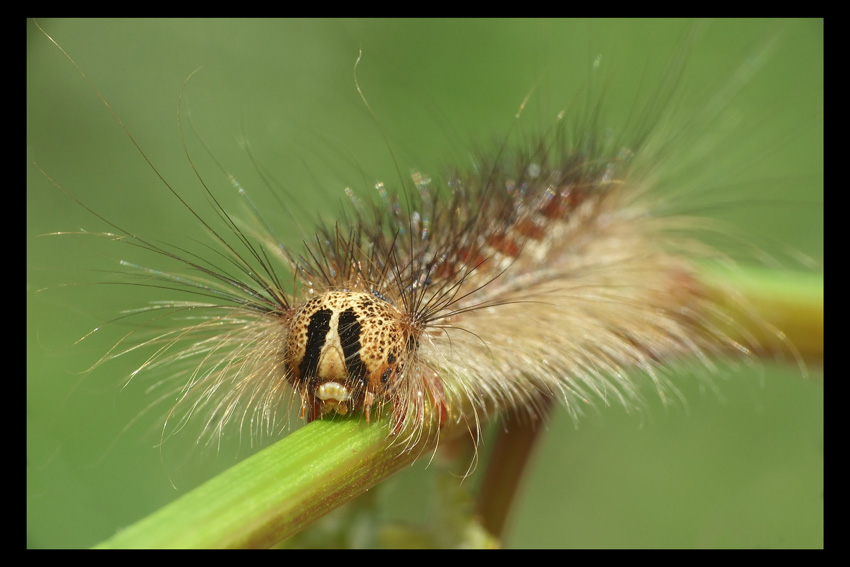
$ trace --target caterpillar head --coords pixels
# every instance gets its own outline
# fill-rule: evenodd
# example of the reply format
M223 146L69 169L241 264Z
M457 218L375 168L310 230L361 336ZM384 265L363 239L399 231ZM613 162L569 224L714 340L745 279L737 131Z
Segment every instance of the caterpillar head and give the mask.
M292 385L302 398L302 416L306 410L308 421L331 412L342 414L363 410L368 422L372 405L385 401L402 373L410 343L409 330L400 311L384 299L367 292L338 290L327 292L306 302L297 312L291 325L287 340L286 361Z

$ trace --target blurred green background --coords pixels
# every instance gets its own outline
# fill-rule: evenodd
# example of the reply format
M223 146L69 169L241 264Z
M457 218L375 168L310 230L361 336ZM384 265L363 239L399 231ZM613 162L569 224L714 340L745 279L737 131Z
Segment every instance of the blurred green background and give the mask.
M403 175L415 167L437 176L446 163L469 163L469 149L489 146L512 131L549 125L559 109L580 107L604 91L607 129L626 122L637 100L643 108L654 99L654 86L670 78L669 57L686 48L688 60L674 104L676 117L694 117L718 102L717 118L698 126L714 138L702 160L693 159L707 144L696 133L677 144L683 158L671 157L665 171L695 195L693 209L739 226L784 266L818 269L823 253L823 33L821 21L619 21L365 20L343 21L219 20L43 20L39 23L71 54L124 121L159 172L203 213L210 214L179 139L176 116L179 92L190 72L202 68L186 85L184 109L212 154L249 190L285 242L298 242L302 234L274 202L244 148L246 139L262 168L271 172L303 227L336 216L348 187L365 196L378 179L397 186L396 161ZM133 251L90 237L40 236L57 231L114 231L52 185L32 161L88 207L126 230L170 242L203 237L70 62L28 21L27 36L27 534L29 547L90 547L171 500L252 450L247 442L210 454L187 441L160 452L157 422L167 405L152 406L151 381L123 382L145 357L136 352L85 372L133 327L110 324L77 345L75 341L125 309L162 296L135 287L74 284L116 279L117 262ZM821 547L823 543L823 391L817 368L806 381L797 367L752 365L714 378L715 393L686 369L672 377L688 404L665 409L649 390L644 411L628 413L617 407L590 409L576 426L562 410L549 425L505 545L512 547ZM428 516L428 501L420 488L436 471L419 465L390 480L380 498L388 503L386 517L414 521ZM235 211L242 206L191 131L186 142L205 182ZM358 79L389 140L389 147L356 92L352 70L362 48ZM518 127L513 115L528 94L530 102Z

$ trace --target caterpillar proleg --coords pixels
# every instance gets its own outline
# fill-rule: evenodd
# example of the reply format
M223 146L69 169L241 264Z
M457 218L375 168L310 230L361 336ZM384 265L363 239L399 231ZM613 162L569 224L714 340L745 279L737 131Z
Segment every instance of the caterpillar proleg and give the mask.
M424 331L410 331L399 344L431 349L427 365L419 354L387 354L374 376L402 376L418 364L422 388L408 388L452 408L471 398L482 420L503 406L533 413L529 395L540 390L566 402L566 408L583 415L577 432L555 425L542 452L544 460L555 444L570 447L587 428L592 437L624 412L604 407L622 396L646 421L626 416L629 438L666 429L662 444L693 428L680 448L694 448L694 470L708 460L713 442L699 443L699 426L719 430L720 452L751 453L745 445L727 445L729 435L755 435L748 425L727 426L729 408L756 416L775 386L774 369L753 380L749 356L740 362L751 378L723 380L716 387L728 404L693 393L708 382L672 376L640 332L654 333L658 343L713 355L700 334L671 332L669 325L689 325L686 301L670 306L675 293L654 283L648 296L564 285L558 269L565 238L572 249L586 249L588 236L574 224L617 229L616 214L630 214L634 222L657 223L654 210L632 208L632 197L649 188L626 186L616 172L616 157L649 170L641 179L655 179L654 163L640 162L618 128L626 123L631 132L683 132L681 139L666 142L671 151L690 146L691 162L677 161L674 156L658 166L658 171L682 183L695 202L677 201L670 209L743 218L737 226L750 234L780 225L769 237L810 257L822 255L822 221L817 199L781 193L800 170L802 185L819 176L817 157L797 155L818 141L817 92L784 93L790 74L802 81L821 80L817 34L807 22L763 23L751 30L742 23L716 22L695 42L681 77L664 73L691 24L536 22L51 22L44 27L72 54L123 120L157 169L195 208L215 220L181 147L175 120L178 92L194 68L205 66L185 87L185 108L210 154L189 133L185 138L201 177L212 185L224 186L217 160L249 197L229 197L222 209L252 211L248 198L258 200L257 216L275 227L274 236L312 268L294 285L284 263L278 264L279 283L291 306L306 307L310 280L321 300L302 321L307 342L314 335L313 366L325 365L330 375L350 360L342 321L352 306L330 307L327 293L355 292L366 310L379 309L392 321L398 312L406 328L432 325ZM143 371L116 394L119 383L154 354L130 349L132 332L167 323L155 311L105 327L67 354L55 345L69 343L128 309L181 300L150 286L68 286L31 296L28 434L45 445L32 445L30 536L35 546L90 545L171 498L158 451L127 434L100 460L104 447L128 421L123 405L135 406L130 416L150 413L144 411L165 390L156 387L166 374L145 383ZM29 154L46 173L99 214L148 242L176 243L183 254L207 254L221 271L228 265L198 222L166 191L76 70L40 35L29 30ZM156 254L131 259L100 236L35 239L28 278L34 289L67 283L69 271L85 281L118 279L90 269L148 273L148 282L162 281ZM293 421L303 406L306 416L402 410L393 418L408 425L420 409L410 397L400 400L373 387L360 390L330 380L292 397ZM119 232L98 222L48 182L37 168L28 182L29 228L33 235L62 231ZM617 299L624 323L620 328L604 322L613 341L569 355L570 335L554 333L545 315L560 319ZM680 544L656 535L624 536L618 545L735 545L719 519L738 515L730 503L684 523L693 527L678 534ZM761 411L781 414L786 428L816 434L822 394L801 380L786 385L785 397ZM655 255L628 237L614 250L623 273L657 274L665 270L689 280L676 255ZM607 490L621 504L627 479L611 478L617 469L654 459L646 454L607 463L603 472L574 452L568 466L555 457L553 478L569 486L568 471L579 463L591 473L610 477L600 491L589 491L598 496ZM685 107L671 115L681 117L700 113L718 103L717 121L708 122L704 140L688 124L667 124L652 110L653 93L676 92L657 104ZM540 177L553 180L530 198L454 204L441 179L457 183L453 196L484 195L476 185L491 184L517 195ZM534 539L546 530L522 522L535 515L533 505L519 519L516 545L571 545L564 534L570 530L546 532L554 539ZM223 423L210 407L176 413L172 427L205 430L217 441L216 423ZM375 119L364 109L350 74L354 56L361 47L375 66L360 64L358 78L389 139L382 141ZM615 341L649 372L633 392L627 365L605 350ZM60 516L46 510L65 509L88 518L91 533L55 532ZM128 353L98 367L68 396L76 379L66 371L85 369L115 345ZM652 382L655 371L661 394L679 396L696 416L650 407L662 404ZM741 545L778 545L799 528L782 525ZM764 470L731 484L747 494L767 489L771 478ZM529 502L561 498L544 476L531 481ZM583 157L569 169L552 148L583 147ZM818 467L817 443L822 437L799 442L816 452L789 460ZM436 307L410 324L403 319L414 306ZM815 124L793 119L781 125L790 104ZM711 490L684 506L699 509L718 494ZM632 309L652 305L660 320L631 314ZM291 375L308 354L281 359ZM137 52L154 51L152 71L135 58ZM533 90L517 126L510 119L530 90ZM541 138L547 131L583 134L575 139ZM554 381L557 375L584 372L590 380ZM769 196L755 190L766 178L778 181ZM287 202L276 203L263 186L264 177ZM800 484L817 492L811 481L774 481L783 489ZM141 472L139 453L146 453L156 472ZM111 510L108 502L137 500L128 510ZM76 438L94 439L97 449L75 448ZM593 275L593 263L577 264L570 272ZM736 78L743 61L752 63L752 77ZM718 56L716 46L733 36L731 52ZM802 45L809 56L803 64L789 54ZM250 142L250 150L228 149L237 137ZM584 545L617 545L585 534ZM681 90L650 84L667 80L683 82ZM253 420L244 421L244 445L252 438ZM702 182L708 178L725 196L712 195ZM351 232L352 226L375 231L369 239ZM676 480L694 473L660 468ZM665 482L644 492L659 500ZM610 109L602 118L575 111ZM428 232L440 229L454 238L442 240ZM753 226L768 212L773 220L760 228ZM44 368L43 358L59 360L58 368ZM560 525L576 526L589 510ZM386 226L370 224L375 208ZM753 98L746 97L762 81L765 90ZM744 244L727 252L753 255ZM628 122L646 117L656 121L644 126ZM788 207L787 202L815 202L815 206ZM693 156L704 149L704 163L697 167ZM397 204L400 222L385 212ZM221 48L217 37L239 38ZM533 140L547 140L539 157ZM569 298L577 308L557 310ZM536 269L522 263L536 254ZM332 287L343 267L349 275ZM488 313L504 313L503 319L485 319ZM660 312L666 307L678 314L673 319ZM508 350L505 342L520 342L521 348ZM569 84L547 84L552 75ZM553 112L540 99L554 98ZM148 117L134 115L154 104ZM779 431L771 443L788 441ZM391 78L376 87L377 74ZM363 244L384 238L371 250ZM780 256L785 250L768 251L765 256ZM281 262L269 253L262 262ZM316 224L328 227L316 238ZM62 407L55 420L48 409ZM792 517L792 505L778 515ZM344 203L348 222L338 216ZM718 139L731 143L719 152ZM188 434L191 447L201 436ZM444 167L452 159L457 174ZM403 359L406 369L390 368ZM753 251L766 249L754 242Z

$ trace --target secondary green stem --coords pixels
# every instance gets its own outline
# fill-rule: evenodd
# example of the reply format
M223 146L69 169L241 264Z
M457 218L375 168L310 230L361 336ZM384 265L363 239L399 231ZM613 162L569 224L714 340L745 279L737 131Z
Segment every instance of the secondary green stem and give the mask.
M763 358L777 357L794 359L799 363L822 365L824 354L824 291L822 274L783 272L754 268L739 268L729 271L707 269L702 272L702 284L720 310L718 314L726 323L726 331L732 339L741 339L745 335L760 345L759 356Z

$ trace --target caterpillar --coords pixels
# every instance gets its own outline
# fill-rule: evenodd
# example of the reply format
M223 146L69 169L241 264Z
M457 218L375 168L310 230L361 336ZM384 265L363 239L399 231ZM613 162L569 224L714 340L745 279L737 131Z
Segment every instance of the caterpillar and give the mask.
M608 206L612 207L610 211L621 212L628 209L623 203L637 196L633 187L625 188L619 181L616 171L612 171L612 163L610 159L596 163L584 157L587 163L581 163L567 172L573 176L567 185L571 188L569 192L553 191L546 192L542 190L523 196L522 200L516 199L506 192L503 195L503 200L495 203L481 200L466 203L467 209L456 206L452 207L445 194L441 195L431 194L437 189L429 189L428 183L423 183L421 187L416 187L417 191L408 190L407 198L421 200L418 204L414 202L409 204L404 201L404 195L400 193L396 204L391 196L376 205L365 204L360 213L362 220L352 222L348 225L342 223L338 225L330 224L325 238L321 238L312 248L312 262L309 252L302 252L306 261L300 264L314 281L325 279L324 283L313 284L317 290L315 295L323 295L327 293L339 293L341 289L330 289L331 287L344 289L349 292L352 288L359 294L357 298L370 304L371 308L378 308L391 312L395 310L401 313L408 313L411 305L418 303L422 305L434 300L435 295L431 295L434 289L439 289L445 292L446 301L453 301L459 298L467 299L467 303L448 303L440 305L434 312L441 316L453 310L457 310L458 319L465 314L471 317L483 317L489 314L506 313L497 325L493 320L482 320L480 329L470 318L458 322L450 321L453 326L448 329L434 326L432 333L421 331L411 342L410 335L402 341L403 349L407 348L409 344L416 344L416 348L412 352L419 353L419 348L433 348L429 364L424 363L423 354L419 354L417 359L409 350L401 354L394 354L396 361L406 358L404 369L394 371L396 382L395 390L384 393L379 393L367 388L349 392L346 385L322 399L321 386L311 386L301 391L300 395L296 399L296 406L301 406L306 399L305 412L309 417L316 417L327 409L330 413L346 411L360 412L365 415L367 410L378 412L378 407L383 408L387 411L395 411L397 407L402 409L396 417L397 421L406 424L417 424L415 417L421 413L415 405L414 398L401 396L400 392L414 393L424 390L432 400L444 395L444 405L450 409L458 404L457 399L476 398L474 406L482 408L493 406L497 408L501 406L517 406L533 412L533 406L529 406L527 402L523 397L531 391L533 383L533 390L547 389L552 390L560 397L563 392L557 390L569 387L575 390L570 393L569 399L598 397L585 390L592 389L605 389L608 398L620 395L630 399L638 394L631 390L632 386L631 378L622 382L612 382L607 384L596 379L602 375L593 369L588 376L593 379L584 383L580 381L566 384L561 380L555 381L556 375L562 375L564 368L558 368L558 373L541 368L542 360L556 356L556 350L546 350L547 344L537 339L532 334L533 330L526 327L512 329L511 325L527 325L527 321L523 321L521 315L529 310L534 309L536 314L542 311L552 303L552 298L559 288L555 284L548 290L537 289L537 294L529 292L529 285L519 285L523 276L515 273L526 273L522 268L528 253L531 248L538 248L538 254L543 260L538 260L537 269L538 273L547 264L546 260L552 258L546 254L559 254L553 251L564 244L560 243L556 247L550 241L552 232L559 231L563 234L570 234L569 231L575 227L568 227L570 217L574 218L573 212L581 210L583 218L593 219L586 222L602 222L607 218L611 218ZM522 192L522 183L518 182L524 172L526 176L525 182L532 177L532 173L527 166L534 165L539 167L536 177L550 178L558 168L551 165L552 158L549 153L555 153L554 148L558 148L559 143L566 147L571 145L571 141L565 140L559 142L550 140L544 144L545 153L538 156L532 156L535 145L531 142L513 142L515 149L525 150L530 155L510 155L506 152L500 153L498 144L494 144L497 149L483 152L491 154L489 159L476 157L472 160L473 166L478 168L482 176L495 186L506 187L510 181L514 183L516 194ZM495 340L492 335L485 335L484 330L491 332L502 332L509 337L517 337L525 340L526 346L533 340L531 347L527 347L519 352L503 353L501 359L498 352L493 352ZM411 230L403 234L401 228L414 226L412 211L420 212L420 223L417 227L419 236L428 229L427 222L434 228L443 227L441 234L433 234L427 235L432 239L426 243L420 236L418 243L422 243L417 247L412 244ZM465 168L466 173L460 173L452 178L461 185L466 194L481 195L483 190L472 187L478 178L473 173L469 173L469 168ZM478 376L470 378L471 384L463 384L464 373L459 372L455 373L455 379L435 381L432 377L446 374L446 365L463 368L466 372L478 372ZM530 85L534 83L534 77L527 77L516 80L519 85L514 96L505 98L511 98L511 110L504 113L512 112L516 106L516 101L522 99ZM349 276L344 284L328 285L332 279L335 283L337 276L334 272L356 264L350 261L355 258L360 260L360 270ZM646 361L647 368L653 368L655 353L636 348L630 353L635 359ZM687 280L687 270L671 259L669 264L662 263L660 267ZM520 374L515 372L493 372L495 368L506 365L515 369L521 363L534 369L534 371ZM639 345L647 343L631 335L633 331L625 332L620 331L618 338L623 344L635 343ZM345 226L361 226L374 230L369 237L365 238L344 229ZM387 203L391 206L397 204L402 216L402 221L393 225L394 219L386 213ZM161 150L165 153L172 153L183 156L178 139L175 144L174 127L170 129L172 141L169 149ZM607 356L601 356L594 358L585 352L586 367L590 367L603 361L617 360ZM126 159L117 160L121 179L135 176L127 170ZM597 148L587 150L587 154L593 156L603 155L612 147L623 147L610 141L608 149L604 150ZM395 184L400 184L403 178L406 182L407 175L395 175L385 179L385 187ZM603 184L603 179L607 184L604 190L598 192L604 193L606 197L593 196L592 198L587 196L590 188L600 188ZM372 205L380 212L378 221L384 221L385 225L369 223ZM358 167L368 172L382 169L362 162L363 158L357 155ZM418 377L427 381L420 387L414 387L410 385L410 380L401 380L402 375L407 378ZM303 327L307 329L308 336L311 323L315 326L313 316L324 309L319 309L303 320ZM339 323L339 319L346 310L326 309L332 312L328 325L335 320ZM639 298L629 297L629 301L623 302L621 297L617 297L625 305L632 303L650 301L656 299L639 296ZM173 174L169 170L166 176L171 183L180 184L181 176L186 172ZM416 296L416 290L423 289L416 285L421 285L430 278L425 287L431 286L428 295ZM376 107L381 107L380 93L376 93L377 99L369 92L370 104ZM52 174L56 170L55 166L46 163L43 159L39 158L39 165ZM295 297L296 293L302 293L310 287L303 282L292 291L293 295L288 297ZM636 209L629 212L637 219L647 216L645 209ZM314 359L314 363L324 362L330 365L332 361L323 354L318 354L318 359ZM567 295L567 290L563 290L564 295L571 299L582 299L581 294L577 294L574 290ZM615 370L609 374L615 378L619 375L625 374L617 371L616 363L612 363L608 370ZM163 118L173 126L173 110L169 113L163 112ZM510 292L517 295L511 295L502 286L505 281L513 282L516 287L510 288ZM465 288L453 288L452 284L438 283L442 281L462 282ZM446 339L443 348L448 349L444 352L439 352L436 343L441 338ZM114 192L115 182L111 181L99 184L101 188L111 188ZM554 310L558 306L553 306L552 317L564 318L564 312ZM104 24L105 28L115 30L120 29L120 23ZM383 168L395 171L395 164L391 158ZM293 306L303 307L307 302L286 300ZM298 367L306 356L288 363L292 367ZM361 111L362 123L369 125L372 117L366 116ZM618 261L627 262L629 256L623 248L617 250L625 255ZM581 404L571 402L568 407L580 412ZM343 72L339 71L340 75L348 79L350 88L350 69ZM382 367L376 374L379 381L384 375L387 369ZM362 242L369 242L376 243L373 250L368 250ZM568 335L554 336L554 340L568 341ZM175 202L167 202L166 208L175 209L179 208ZM192 105L193 118L203 112ZM659 380L662 385L661 392L665 391L667 380L660 377ZM101 156L97 159L98 164L108 162L109 158ZM459 210L458 218L452 222L450 213ZM174 103L175 97L164 96L165 103ZM139 74L140 70L134 66L130 66L131 74ZM175 84L181 84L187 72L183 69L183 76L178 78ZM73 183L63 179L61 185L73 187ZM117 106L115 98L107 93L112 105ZM357 141L342 144L343 146L354 147ZM128 122L130 121L122 107L121 115ZM252 148L260 147L259 142L252 140ZM157 169L163 169L154 155L153 160L157 165ZM48 229L40 229L38 233L48 232L55 229L52 227ZM654 290L656 295L663 294L664 290L659 288ZM263 90L255 84L251 84L251 90ZM562 210L570 206L571 215L567 215ZM373 399L372 403L367 403L367 396L370 392ZM588 126L583 127L578 126L576 130L591 130ZM121 215L109 214L104 217L111 219ZM375 146L384 147L380 140L376 139ZM534 238L541 232L545 232L546 237ZM338 156L340 152L335 148L330 153ZM193 160L200 161L197 153L193 153ZM363 75L365 68L361 72L360 82L365 82ZM184 160L180 163L182 171L186 169ZM356 98L351 105L352 109L359 102ZM403 148L407 142L401 141L397 145ZM127 154L133 154L135 150L130 146ZM526 167L511 166L512 161ZM212 150L212 155L220 155L219 150ZM393 258L392 263L386 262L381 262L387 258ZM383 403L390 399L390 404L374 402L374 398ZM90 92L80 96L93 98ZM165 215L170 213L158 210L157 214ZM573 266L571 270L578 270L584 266ZM118 341L125 331L111 341ZM141 200L146 198L140 191L138 195ZM462 195L464 191L458 190L453 194ZM92 197L98 202L102 199L96 195ZM633 168L632 164L625 164L624 168ZM536 353L532 348L536 345L540 349ZM85 60L79 53L76 57L80 60ZM305 205L307 210L317 205ZM434 325L441 319L431 319ZM434 60L440 59L436 54L432 54ZM93 106L97 106L100 102L93 100ZM611 139L617 142L618 138L615 134ZM107 115L104 122L109 122L111 118ZM199 75L207 73L210 69L205 69ZM146 153L149 145L143 143ZM418 372L413 373L412 368L419 368ZM485 382L485 376L494 382ZM403 110L407 111L410 105L405 105ZM130 388L136 385L132 382L127 386ZM325 402L334 407L324 407ZM343 227L337 233L337 225ZM639 329L643 326L635 324L635 328ZM519 315L512 313L511 310L518 311ZM602 126L593 125L593 128L602 128ZM517 252L518 247L522 249L523 253ZM593 58L584 57L585 62ZM500 305L489 305L491 301ZM631 242L636 246L643 243ZM419 325L425 325L420 318ZM114 38L111 43L107 40L107 44L114 44ZM415 127L410 131L419 132ZM687 318L687 313L683 313L682 317ZM589 105L588 109L594 109L593 105ZM149 173L139 173L151 177ZM649 219L645 222L650 223L654 219ZM333 122L342 122L341 118ZM455 258L446 250L455 254ZM350 64L350 57L345 60ZM421 173L428 173L423 168ZM121 194L133 194L131 189L128 193ZM331 242L329 247L324 242ZM321 301L328 301L327 296ZM326 341L322 346L329 346ZM93 181L92 186L99 185ZM357 282L358 277L364 281ZM390 365L388 357L385 362ZM171 181L176 177L179 181ZM110 139L104 136L100 139ZM606 143L597 141L600 145ZM408 407L414 403L414 408ZM316 169L310 168L311 173ZM655 272L654 266L650 271ZM529 331L524 335L523 330ZM374 124L370 125L374 131ZM480 126L473 129L480 130ZM492 267L495 263L499 267ZM171 284L178 285L178 281ZM676 383L677 389L681 385ZM349 398L356 401L349 402ZM54 121L53 128L57 127ZM141 267L145 264L136 264ZM192 419L198 416L191 415ZM633 97L633 92L628 94ZM167 126L162 129L167 131ZM491 264L486 264L485 259ZM285 283L280 285L285 288ZM512 67L509 71L515 71ZM119 223L123 227L125 223ZM509 382L515 378L515 382ZM629 400L631 404L635 400ZM558 281L554 279L547 281ZM561 297L559 302L565 298ZM447 308L448 305L455 306ZM496 87L491 87L491 91ZM474 99L474 95L469 96ZM405 130L402 126L401 131Z

